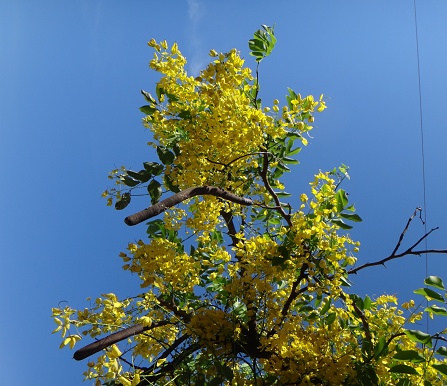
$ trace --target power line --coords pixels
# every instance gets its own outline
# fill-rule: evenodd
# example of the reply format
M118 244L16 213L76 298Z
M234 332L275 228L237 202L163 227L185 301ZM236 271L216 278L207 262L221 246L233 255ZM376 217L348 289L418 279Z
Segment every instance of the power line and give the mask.
M427 234L427 216L426 193L425 163L424 139L423 118L422 100L421 83L420 61L419 48L419 41L418 30L417 15L416 0L413 0L414 16L415 30L416 46L417 64L418 82L419 104L420 126L421 147L422 165L422 172L423 194L423 210L424 234ZM428 255L429 254L425 253L425 277L428 277ZM425 245L425 250L428 250L427 241L426 237L424 241ZM428 316L427 319L427 330L428 332L429 323Z

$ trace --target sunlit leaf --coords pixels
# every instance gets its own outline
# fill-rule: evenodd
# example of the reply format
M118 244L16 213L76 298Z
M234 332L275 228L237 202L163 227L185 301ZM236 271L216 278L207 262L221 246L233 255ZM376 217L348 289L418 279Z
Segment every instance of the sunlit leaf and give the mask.
M127 170L126 173L131 177L134 179L144 183L145 182L147 182L151 177L152 176L151 173L146 170L141 170L138 172L130 171L132 170Z
M157 109L153 107L148 105L144 105L139 108L140 111L149 116L153 114Z
M362 220L360 216L356 214L354 214L340 213L340 217L341 217L348 220L356 222L361 222Z
M428 288L422 288L412 291L416 294L419 294L424 296L428 299L434 299L440 301L444 301L444 297L440 294Z
M348 230L353 228L353 227L345 223L340 219L333 219L332 222L333 223L337 225L342 229Z
M431 286L441 289L445 289L442 279L436 276L428 276L424 281L425 284Z
M424 312L432 313L437 315L446 316L447 316L447 309L443 307L439 307L435 305L431 306L430 306L424 309Z
M346 207L348 203L348 199L346 193L343 189L340 189L336 192L335 197L337 201L337 210L338 212L342 212L345 207Z
M428 347L432 347L431 340L431 335L428 334L418 330L414 330L406 329L404 332L410 340L416 342L424 344L428 346Z
M437 351L436 352L436 353L441 355L447 357L447 347L443 346L442 346L440 347L439 347Z

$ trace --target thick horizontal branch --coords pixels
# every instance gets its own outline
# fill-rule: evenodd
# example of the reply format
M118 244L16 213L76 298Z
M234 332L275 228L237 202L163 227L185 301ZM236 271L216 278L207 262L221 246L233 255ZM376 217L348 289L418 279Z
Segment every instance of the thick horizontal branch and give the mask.
M194 187L186 189L167 198L139 212L125 218L125 223L130 226L136 225L159 214L172 207L192 197L200 195L211 195L242 205L253 205L254 203L251 199L240 197L218 187L210 186L203 186L201 187Z
M148 326L144 326L139 324L125 329L112 334L106 337L88 345L78 350L74 354L74 359L79 361L84 359L118 342L126 339L130 337L152 329L164 325L171 323L167 321L161 321L159 322L155 322Z

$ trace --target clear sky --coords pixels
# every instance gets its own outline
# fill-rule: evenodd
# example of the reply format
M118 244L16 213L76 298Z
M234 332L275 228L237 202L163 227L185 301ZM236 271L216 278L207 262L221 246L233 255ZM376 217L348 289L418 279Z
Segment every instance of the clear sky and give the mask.
M152 92L158 76L147 68L153 52L146 44L150 39L177 41L193 74L207 63L209 48L224 52L236 46L253 67L254 61L248 54L247 41L261 24L276 24L277 48L261 65L262 96L266 102L277 98L284 102L287 86L302 94L326 94L328 109L317 117L310 144L301 154L301 164L288 179L287 190L299 198L318 169L327 170L344 163L350 166L351 181L344 185L363 220L350 234L361 242L360 263L384 258L392 251L407 220L417 206L423 206L421 138L413 0L341 1L241 1L183 0L159 1L75 0L69 1L1 0L0 5L0 156L2 171L0 231L1 255L0 284L0 351L1 383L5 385L81 385L86 365L73 361L70 349L59 350L60 336L50 335L54 327L49 310L63 300L76 309L90 305L85 299L109 292L128 297L140 291L138 279L121 270L119 254L129 242L144 237L145 226L129 228L122 222L125 216L145 206L142 200L120 212L107 208L100 194L110 185L106 174L118 165L138 169L144 161L156 160L146 144L151 137L142 125L138 107L144 104L140 89ZM447 84L447 1L417 0L425 156L425 169L428 228L441 227L428 241L428 248L447 248L446 191L447 149L447 117L445 103ZM374 296L385 292L398 295L402 301L408 300L412 290L420 287L426 274L425 257L409 256L405 260L389 262L388 268L375 267L354 277L359 293ZM428 274L447 277L447 256L429 256ZM415 220L406 245L423 235L421 223Z

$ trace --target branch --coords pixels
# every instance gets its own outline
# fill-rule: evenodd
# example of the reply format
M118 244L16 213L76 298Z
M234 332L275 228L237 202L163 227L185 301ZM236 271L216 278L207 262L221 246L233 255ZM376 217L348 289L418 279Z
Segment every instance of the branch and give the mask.
M201 348L200 343L195 343L182 350L178 356L174 358L171 362L168 363L163 367L158 372L154 374L149 374L153 371L146 371L140 375L142 379L137 386L141 386L150 385L154 382L168 373L176 369L179 364L191 354Z
M86 346L76 351L73 356L75 360L82 360L118 342L126 339L132 336L136 335L163 325L170 324L170 321L162 321L158 322L154 322L149 326L144 326L140 324L126 328L126 329L119 331Z
M396 253L400 246L405 234L408 229L411 222L414 218L419 210L420 213L421 209L420 207L416 208L413 214L408 220L406 225L400 236L397 244L391 255L393 255Z
M188 199L198 195L210 195L222 198L229 201L242 205L253 205L253 200L244 197L240 197L218 187L210 186L203 186L201 187L194 187L188 188L165 199L139 212L125 218L125 223L130 226L138 224L163 212L169 208L174 206Z
M290 227L292 226L290 214L285 213L285 212L282 207L281 203L276 193L275 193L268 180L267 174L268 170L269 163L268 160L268 153L264 152L263 155L263 168L261 172L261 177L267 190L273 198L274 199L277 210L286 221Z
M374 262L370 263L366 263L356 268L347 271L348 274L356 274L358 271L368 267L380 265L385 265L385 263L391 260L399 258L408 255L419 255L431 253L443 254L447 254L447 250L442 250L434 249L414 251L415 246L416 247L433 232L439 228L433 228L425 234L417 241L405 251L401 253L397 253L397 249L398 250L408 229L411 222L414 218L416 216L417 212L422 210L420 208L416 208L416 209L412 215L408 220L406 225L400 236L398 241L392 253L387 257L379 261Z

